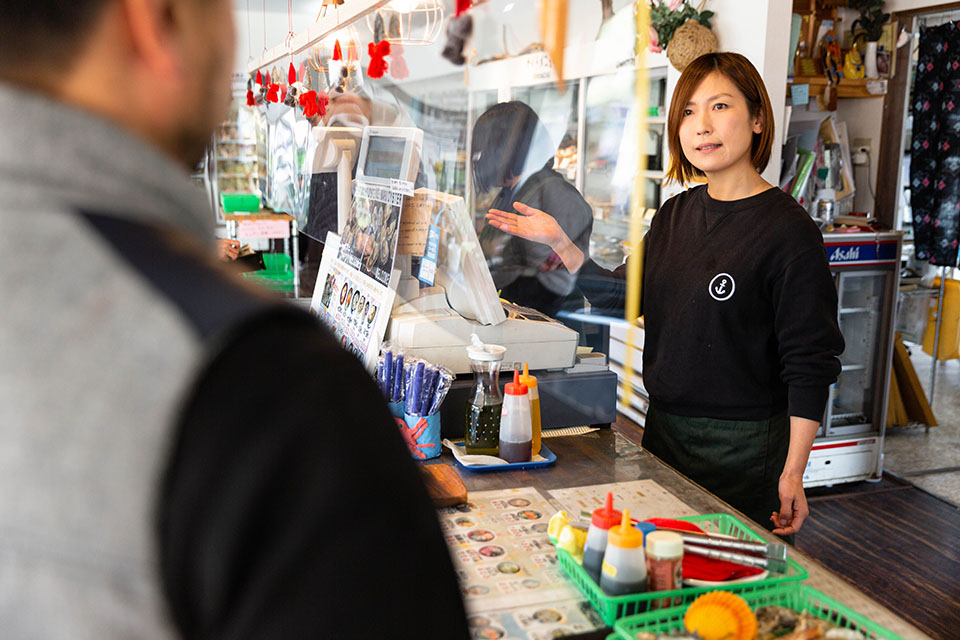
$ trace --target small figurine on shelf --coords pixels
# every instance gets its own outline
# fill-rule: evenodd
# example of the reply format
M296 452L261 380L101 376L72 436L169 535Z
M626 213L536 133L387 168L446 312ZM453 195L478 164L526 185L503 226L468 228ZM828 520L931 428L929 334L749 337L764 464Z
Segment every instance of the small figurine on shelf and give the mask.
M859 79L865 77L863 62L858 49L853 46L844 56L843 77L853 79Z
M837 108L837 86L842 75L841 60L841 54L838 37L831 26L821 41L821 51L824 67L824 72L828 81L820 102L822 109L833 111Z

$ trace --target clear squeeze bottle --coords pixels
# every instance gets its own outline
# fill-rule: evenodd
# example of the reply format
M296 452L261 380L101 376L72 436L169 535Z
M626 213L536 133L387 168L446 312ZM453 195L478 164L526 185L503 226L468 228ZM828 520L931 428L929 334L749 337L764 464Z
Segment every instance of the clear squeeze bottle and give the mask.
M601 570L600 587L608 596L618 596L646 591L647 579L647 571L642 532L633 527L630 522L629 510L624 509L621 524L610 528Z
M499 438L499 457L511 463L528 461L531 459L532 429L530 406L527 387L521 384L519 373L515 368L513 382L505 385L505 397L501 414Z
M529 374L528 363L523 362L523 372L520 376L520 382L527 387L531 413L532 431L532 438L531 457L540 453L541 443L541 414L537 378Z
M613 508L613 498L612 493L607 493L605 506L598 508L593 511L583 554L583 568L595 582L600 583L600 574L610 528L619 524L622 516L621 512Z
M475 384L467 402L465 445L468 454L498 455L498 450L500 424L503 402L499 387L499 373L502 359L506 348L499 345L483 344L474 333L471 337L473 344L467 348L472 370L475 375Z

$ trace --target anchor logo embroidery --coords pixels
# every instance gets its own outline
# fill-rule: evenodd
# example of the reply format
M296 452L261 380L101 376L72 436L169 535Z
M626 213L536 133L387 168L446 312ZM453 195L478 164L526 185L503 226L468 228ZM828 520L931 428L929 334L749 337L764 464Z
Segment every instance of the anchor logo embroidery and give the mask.
M725 301L732 297L736 287L735 282L732 276L726 273L718 273L711 281L708 288L711 296L718 301Z

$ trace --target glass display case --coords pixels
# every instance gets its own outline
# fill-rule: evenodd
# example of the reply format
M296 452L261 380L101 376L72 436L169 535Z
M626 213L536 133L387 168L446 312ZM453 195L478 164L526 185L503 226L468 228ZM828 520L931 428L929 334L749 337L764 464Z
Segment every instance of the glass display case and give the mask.
M846 348L841 357L842 370L839 379L832 388L823 427L824 435L831 435L842 432L851 433L874 430L876 414L875 398L878 381L875 374L877 357L883 353L881 335L884 324L884 293L889 287L889 280L894 275L888 271L838 272L837 281L839 304L839 324L845 338Z

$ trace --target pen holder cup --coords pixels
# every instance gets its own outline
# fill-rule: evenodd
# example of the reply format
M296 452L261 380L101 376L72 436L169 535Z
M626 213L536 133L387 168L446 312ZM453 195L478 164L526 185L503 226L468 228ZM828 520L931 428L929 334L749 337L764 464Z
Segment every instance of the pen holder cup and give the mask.
M404 440L413 458L417 460L424 460L439 457L442 451L440 411L428 416L418 416L405 413L402 419L397 418L397 422Z
M388 406L393 417L400 419L404 418L405 412L405 402L402 401L398 402L388 402Z

